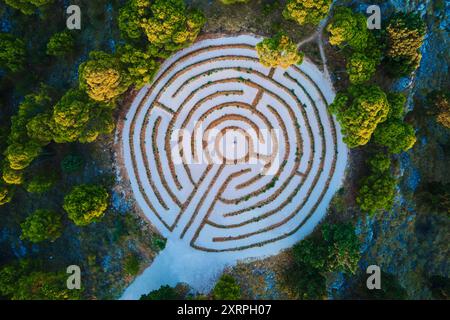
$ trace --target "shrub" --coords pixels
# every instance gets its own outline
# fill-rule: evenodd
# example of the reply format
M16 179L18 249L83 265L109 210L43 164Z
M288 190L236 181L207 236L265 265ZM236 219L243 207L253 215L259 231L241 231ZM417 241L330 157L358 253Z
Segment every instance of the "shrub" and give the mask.
M49 40L47 44L47 48L46 52L48 55L60 57L65 55L73 50L75 45L75 40L72 34L68 31L64 31L59 33L55 33Z
M22 232L21 239L27 239L32 242L36 243L44 241L49 240L53 241L60 237L62 233L62 222L60 214L49 210L39 209L32 214L21 224Z
M227 274L223 274L218 281L213 289L213 293L214 299L221 300L237 300L241 298L241 290L240 286L236 282L235 278Z

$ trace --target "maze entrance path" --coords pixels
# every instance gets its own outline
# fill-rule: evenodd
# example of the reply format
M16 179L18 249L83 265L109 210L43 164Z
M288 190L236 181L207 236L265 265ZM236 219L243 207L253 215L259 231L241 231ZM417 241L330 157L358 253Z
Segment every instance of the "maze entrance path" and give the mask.
M302 65L284 69L263 67L258 60L254 46L262 39L246 35L204 40L176 54L165 62L152 84L142 89L131 106L125 122L122 134L124 162L137 203L148 218L168 240L167 246L148 269L134 281L124 293L123 298L135 298L164 284L175 284L182 280L199 290L208 289L212 278L226 266L240 259L268 256L289 247L309 234L325 215L328 204L343 180L347 158L347 149L343 143L338 124L327 110L334 97L332 85L319 69L306 59Z

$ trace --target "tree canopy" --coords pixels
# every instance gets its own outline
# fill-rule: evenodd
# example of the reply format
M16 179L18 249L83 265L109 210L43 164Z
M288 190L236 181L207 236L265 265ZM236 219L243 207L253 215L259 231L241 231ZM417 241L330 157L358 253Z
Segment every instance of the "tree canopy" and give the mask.
M326 29L330 34L329 41L331 45L342 47L347 45L354 50L361 52L367 47L369 40L369 31L367 28L367 19L363 14L355 13L349 8L345 7L337 7L334 15Z
M22 230L22 234L21 238L26 239L32 242L36 243L44 241L49 240L53 241L60 237L62 232L62 222L61 215L53 211L49 210L42 209L38 209L27 218L21 225Z
M46 5L50 4L54 2L54 0L4 0L6 4L10 6L15 9L20 10L23 14L30 15L36 12L36 10Z
M227 274L223 274L219 279L215 286L213 290L213 295L214 299L219 300L237 300L241 298L241 289L237 282L236 282L235 278Z
M89 55L89 60L81 64L79 68L79 77L80 89L84 90L92 100L99 102L110 102L115 100L116 98L127 90L130 84L125 72L120 67L120 62L118 58L114 56L101 51L92 51Z
M351 148L367 144L379 123L384 122L387 118L389 111L389 106L386 94L378 86L368 85L356 85L348 88L347 92L337 94L335 100L330 107L335 114L342 127L342 132L344 135L344 140L347 144Z
M200 11L194 10L188 10L183 0L159 0L151 1L131 0L120 10L119 19L119 26L123 34L127 37L133 39L139 39L144 34L152 46L171 52L176 51L191 44L195 40L201 29L206 21L204 16Z
M73 51L75 44L75 40L73 34L68 31L64 31L62 32L56 33L52 35L47 44L46 54L59 57L65 55Z
M102 186L82 184L84 185L75 186L69 194L65 196L63 207L68 214L69 218L78 226L85 226L93 222L99 221L99 220L104 214L108 206L108 202L109 196L106 190Z
M390 152L397 154L406 151L410 149L415 145L416 139L414 129L412 126L406 123L401 120L394 120L389 120L379 125L375 131L373 136L374 142L380 145L387 147Z
M93 101L82 91L77 89L71 89L64 95L58 103L54 106L51 124L54 142L63 143L78 141L84 143L95 141L100 134L108 134L112 132L114 128L114 122L112 114L112 106L108 104L104 104Z
M272 38L267 38L262 41L256 45L256 49L261 63L262 64L267 67L278 67L287 68L294 64L298 64L302 63L304 55L298 52L297 45L286 35L282 34L278 34Z
M426 25L417 13L407 13L399 12L392 16L386 29L387 37L387 61L389 65L388 71L397 76L406 76L417 69L420 63L422 56L420 49L424 40L426 32Z
M11 186L4 184L6 183L0 182L0 206L8 203L12 200L13 194L13 190L11 187Z
M11 72L15 72L23 70L26 60L26 51L24 42L7 33L0 33L0 68L5 68Z
M287 19L296 21L299 25L309 24L318 25L322 19L324 19L328 12L332 3L332 0L288 0L285 8L283 12L283 16Z
M350 82L353 84L362 84L370 80L374 74L376 70L377 62L375 59L370 58L365 55L361 53L354 53L349 60L347 64L347 72L349 76Z

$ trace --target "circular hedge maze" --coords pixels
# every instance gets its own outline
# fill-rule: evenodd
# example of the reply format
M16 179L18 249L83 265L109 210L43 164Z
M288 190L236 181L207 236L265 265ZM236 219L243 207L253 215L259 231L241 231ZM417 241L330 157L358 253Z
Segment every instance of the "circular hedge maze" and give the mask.
M194 249L210 252L250 251L263 254L290 246L310 232L323 216L333 195L340 186L345 170L347 151L341 139L339 127L327 109L334 96L330 83L314 65L307 61L300 66L293 66L287 69L268 69L259 63L254 46L261 40L250 35L200 41L193 46L176 54L164 64L152 84L141 90L132 105L126 118L122 135L125 164L137 202L147 217L167 238L187 243Z

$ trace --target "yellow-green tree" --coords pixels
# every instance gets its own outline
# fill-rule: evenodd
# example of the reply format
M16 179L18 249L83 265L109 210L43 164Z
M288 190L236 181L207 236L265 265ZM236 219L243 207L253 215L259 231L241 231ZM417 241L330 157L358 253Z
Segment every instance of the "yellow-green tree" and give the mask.
M350 8L344 7L337 7L333 17L327 27L327 31L330 33L329 40L330 44L336 46L343 47L347 45L354 49L354 50L361 51L366 48L369 40L369 31L367 28L367 19L363 14L354 13Z
M395 76L405 76L416 70L420 63L422 56L420 49L424 40L426 32L426 25L419 15L414 13L396 13L391 18L388 26L386 30L387 36L387 59L389 66L388 70Z
M189 45L195 40L201 29L206 21L204 16L200 11L194 10L188 10L183 0L157 0L151 1L135 0L131 0L120 10L119 19L119 26L123 34L129 38L134 39L139 39L144 34L153 47L155 46L165 51L173 52Z
M68 214L69 218L78 226L85 226L93 222L99 221L104 214L108 206L108 202L109 196L107 192L103 187L95 185L87 185L85 184L74 187L70 193L65 196L63 207Z
M90 98L98 102L110 102L115 100L116 98L127 90L130 84L125 73L120 67L120 62L118 58L114 56L101 51L94 51L90 53L88 61L80 65L79 70L79 78L80 88L88 94Z
M23 170L17 170L11 169L8 162L5 162L2 169L2 178L5 183L9 185L20 185L23 183L24 179L24 174Z
M338 93L333 103L330 107L332 111L336 114L337 118L340 123L346 144L351 148L364 145L368 143L379 123L386 121L389 111L389 106L386 94L378 86L366 85L356 85L350 87L345 93Z
M257 44L256 48L261 64L267 67L278 67L287 68L294 64L298 64L302 63L304 55L298 51L297 45L287 36L283 34L278 34L272 38L267 38Z
M408 124L403 122L402 120L391 119L379 125L375 131L373 136L374 142L382 146L387 147L390 152L397 154L406 151L410 149L415 145L416 139L414 130L412 126Z
M30 15L36 12L37 8L38 9L54 2L54 0L5 0L5 3L15 9L20 10L23 14Z
M0 68L5 68L12 72L15 72L23 70L25 64L26 56L25 44L22 40L18 39L7 33L0 33Z
M311 24L318 25L322 19L324 19L328 12L332 3L332 0L288 0L285 8L283 12L283 16L287 19L296 21L299 25Z
M114 123L112 115L112 109L111 105L97 103L91 100L83 91L76 89L70 89L54 107L51 123L53 138L56 143L65 143L78 141L82 143L87 143L95 141L100 134L110 134L114 128Z
M366 82L370 80L374 74L376 69L377 62L373 59L372 59L361 53L354 53L349 60L347 64L347 72L349 76L350 82L353 84L361 84Z
M34 243L41 242L47 240L53 241L60 237L62 232L62 222L61 215L56 212L49 210L42 209L38 209L29 216L26 219L21 225L22 233L21 239L26 239Z
M0 206L8 203L12 200L13 194L13 190L11 186L9 186L2 182L0 182Z

